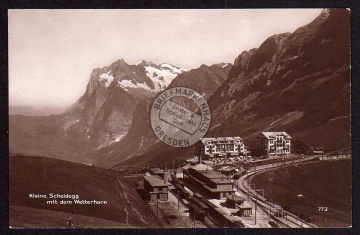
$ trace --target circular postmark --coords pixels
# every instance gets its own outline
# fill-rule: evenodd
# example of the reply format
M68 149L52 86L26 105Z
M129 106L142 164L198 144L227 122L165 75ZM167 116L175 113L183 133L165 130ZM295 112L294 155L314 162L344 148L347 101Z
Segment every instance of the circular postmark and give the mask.
M157 96L152 105L150 113L150 121L152 129L157 137L162 141L167 144L174 147L187 147L195 144L206 134L210 126L211 114L209 106L204 97L199 93L191 88L181 87L173 87L162 92Z

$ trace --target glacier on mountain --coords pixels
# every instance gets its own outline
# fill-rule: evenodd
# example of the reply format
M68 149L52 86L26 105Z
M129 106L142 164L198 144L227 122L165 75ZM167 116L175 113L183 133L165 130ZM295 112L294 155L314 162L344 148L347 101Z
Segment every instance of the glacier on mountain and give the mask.
M104 81L105 82L105 86L108 87L109 87L112 82L114 79L114 78L111 73L111 69L109 72L101 74L99 77L104 80L100 80L100 81Z

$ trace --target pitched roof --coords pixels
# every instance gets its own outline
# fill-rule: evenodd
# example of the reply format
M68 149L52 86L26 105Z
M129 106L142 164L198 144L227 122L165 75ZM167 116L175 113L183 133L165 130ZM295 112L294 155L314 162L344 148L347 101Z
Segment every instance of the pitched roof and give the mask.
M161 173L165 173L159 168L150 168L149 170L155 174Z
M289 136L286 132L282 131L283 132L262 132L262 133L266 138L271 139L276 137L276 135L284 135L286 139L287 138L291 138L290 135Z
M216 171L212 170L211 171L209 167L209 170L196 170L197 172L201 174L207 178L211 181L217 184L231 184L233 183L230 179L229 181L227 176L220 173Z
M218 165L214 166L214 169L220 171L230 171L238 169L240 170L244 169L240 166L239 166L232 164L220 164L222 165Z
M152 176L144 176L144 180L148 182L149 182L150 185L154 187L155 186L167 186L171 185L164 180L159 177L160 176L154 175L156 176L150 175Z
M250 205L247 201L245 201L240 205L238 205L238 208L243 209L252 209L251 203Z
M236 202L241 202L245 201L244 197L238 195L234 195L234 194L232 195L227 195L226 198L230 200L232 200Z
M200 138L200 141L204 144L206 144L210 142L211 141L215 142L220 141L234 141L239 140L244 141L238 136L234 136L236 137L212 137L204 138Z
M190 165L186 165L181 168L184 170L186 170L190 168Z
M207 165L200 163L193 166L190 166L190 168L201 171L212 170L213 168Z

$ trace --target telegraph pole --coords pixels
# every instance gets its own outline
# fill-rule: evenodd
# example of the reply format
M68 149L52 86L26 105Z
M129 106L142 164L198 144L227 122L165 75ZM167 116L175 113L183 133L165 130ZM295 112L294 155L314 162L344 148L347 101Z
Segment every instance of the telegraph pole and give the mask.
M254 184L255 196L256 197L255 200L255 224L256 226L256 222L257 208L257 197L256 188L256 184Z
M271 220L271 205L269 205L269 224Z
M178 198L178 210L179 212L180 199L180 194L179 196L180 192L178 191L177 190Z
M156 198L157 196L156 201L157 215L158 219L159 218L158 213L158 195L156 193Z

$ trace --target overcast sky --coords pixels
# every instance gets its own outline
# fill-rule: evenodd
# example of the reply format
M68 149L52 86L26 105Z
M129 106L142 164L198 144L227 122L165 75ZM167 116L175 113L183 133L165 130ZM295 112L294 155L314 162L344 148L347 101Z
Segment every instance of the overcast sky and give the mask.
M136 64L142 59L156 63L170 63L180 67L189 69L196 68L203 64L209 65L222 62L232 62L242 51L257 47L268 37L279 33L292 32L299 27L311 22L323 9L298 9L254 10L249 10L9 10L9 93L10 105L22 105L35 107L46 106L63 107L72 105L85 91L86 86L93 68L106 66L122 57L128 64Z

